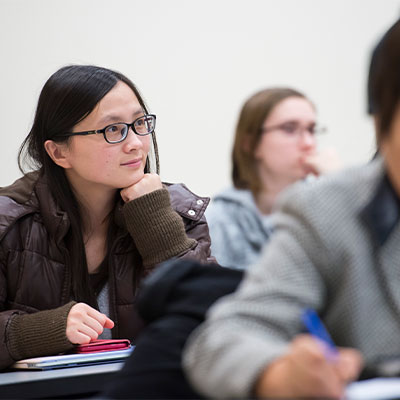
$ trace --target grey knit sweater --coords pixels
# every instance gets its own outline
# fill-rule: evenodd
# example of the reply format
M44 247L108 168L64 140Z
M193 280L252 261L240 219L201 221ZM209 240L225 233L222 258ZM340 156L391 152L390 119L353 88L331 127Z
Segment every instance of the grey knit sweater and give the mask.
M212 398L250 398L258 376L275 358L281 356L294 336L302 331L301 314L305 307L314 308L319 313L337 345L358 348L363 354L367 365L373 365L379 359L393 355L400 355L400 213L399 200L387 179L383 162L379 158L368 165L352 169L311 184L298 183L288 191L281 202L274 233L257 264L248 270L240 287L234 294L225 297L212 306L205 322L189 337L184 353L184 365L189 378L199 391Z

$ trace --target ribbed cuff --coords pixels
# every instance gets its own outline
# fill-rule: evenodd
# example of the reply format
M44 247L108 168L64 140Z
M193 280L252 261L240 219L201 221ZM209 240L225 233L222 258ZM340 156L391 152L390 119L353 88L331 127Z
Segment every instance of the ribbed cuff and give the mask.
M156 264L178 255L188 250L194 246L196 241L187 237L185 230L184 224L181 217L172 209L168 191L164 188L152 192L140 197L125 204L123 209L126 225L142 257L144 266L148 266Z
M11 320L7 332L7 338L10 355L16 360L34 357L57 354L68 350L73 347L72 343L67 339L66 332L67 316L75 302L71 302L63 306L55 309L37 312L31 314L15 315Z

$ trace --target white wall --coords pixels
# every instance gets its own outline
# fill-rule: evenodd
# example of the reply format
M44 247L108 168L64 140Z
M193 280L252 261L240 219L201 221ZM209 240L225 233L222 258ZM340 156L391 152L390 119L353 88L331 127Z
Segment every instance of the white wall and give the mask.
M210 196L230 183L230 151L237 114L244 100L255 91L271 85L290 85L303 91L317 104L321 123L328 126L329 134L323 138L322 146L334 145L347 165L367 161L373 153L374 145L372 123L366 115L365 84L370 52L377 39L399 16L400 4L399 0L111 0L0 0L0 132L2 136L0 148L0 186L5 186L20 176L16 160L19 145L30 129L39 92L47 78L59 67L72 63L92 63L119 70L128 76L138 85L152 112L157 113L157 132L161 157L161 176L164 181L184 182L196 193Z

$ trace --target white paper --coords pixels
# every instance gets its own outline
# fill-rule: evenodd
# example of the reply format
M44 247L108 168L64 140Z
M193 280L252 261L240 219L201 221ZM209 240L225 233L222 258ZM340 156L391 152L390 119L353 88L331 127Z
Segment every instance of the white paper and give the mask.
M345 400L379 400L396 399L400 399L400 378L376 378L374 379L366 380L362 381L354 382L349 385L346 390Z

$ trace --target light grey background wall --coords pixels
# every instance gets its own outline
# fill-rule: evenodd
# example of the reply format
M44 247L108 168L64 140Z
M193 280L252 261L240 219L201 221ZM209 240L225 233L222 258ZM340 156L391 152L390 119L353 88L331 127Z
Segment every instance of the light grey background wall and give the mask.
M2 136L0 148L0 186L5 186L20 176L16 161L17 149L30 128L39 92L49 76L61 66L72 63L92 63L120 70L137 84L150 108L158 117L157 132L161 157L161 175L163 180L184 183L201 195L212 195L230 183L230 150L238 112L245 99L257 90L273 85L290 85L305 92L317 106L321 123L328 127L330 133L322 138L320 146L335 146L346 166L367 161L374 152L373 126L366 114L366 76L370 53L379 36L400 16L400 0L394 0L182 0L0 0L0 132Z

